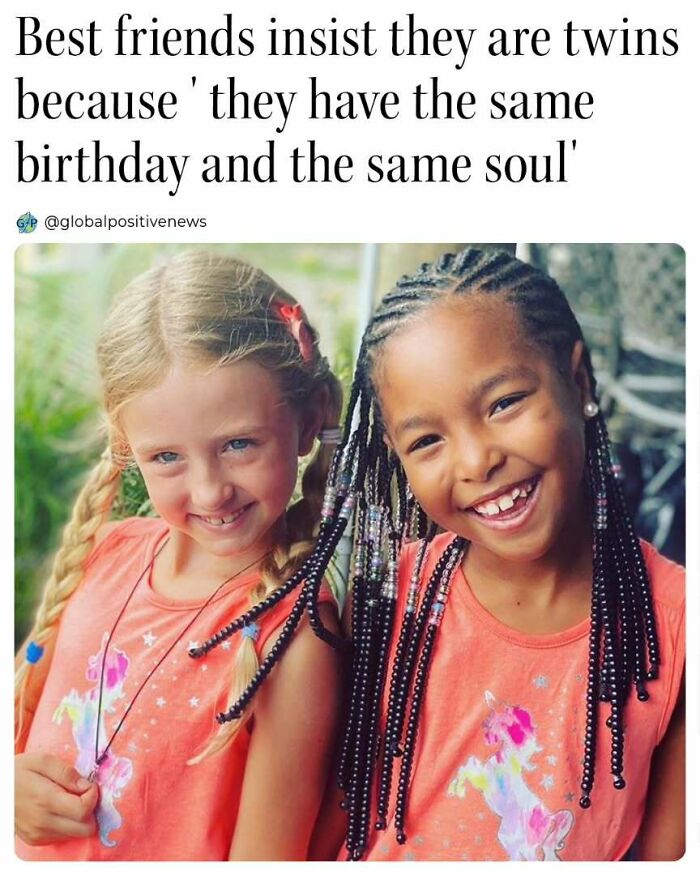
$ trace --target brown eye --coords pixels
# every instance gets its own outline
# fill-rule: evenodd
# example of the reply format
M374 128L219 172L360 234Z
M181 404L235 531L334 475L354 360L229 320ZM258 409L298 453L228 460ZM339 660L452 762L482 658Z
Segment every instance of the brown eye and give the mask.
M504 397L493 404L490 410L490 415L502 412L508 409L521 400L526 397L525 393L518 393L520 394L511 395Z
M422 449L432 445L439 440L438 435L428 435L420 438L412 444L409 448L409 453Z

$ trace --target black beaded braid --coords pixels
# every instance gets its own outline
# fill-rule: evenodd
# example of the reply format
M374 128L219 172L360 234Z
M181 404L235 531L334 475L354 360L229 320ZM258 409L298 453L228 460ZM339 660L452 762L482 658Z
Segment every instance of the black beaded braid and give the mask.
M447 557L443 565L441 561L432 576L431 583L426 590L425 604L430 597L430 617L425 635L425 641L420 653L416 670L413 691L407 725L404 750L401 755L401 763L398 780L395 823L397 841L401 844L406 843L405 820L408 803L408 794L420 714L427 678L428 671L437 633L447 599L452 576L463 555L465 544L464 539L458 537L454 539L444 552L441 559Z
M583 335L560 288L552 279L507 254L467 250L424 265L412 276L403 277L381 303L364 333L353 383L343 437L331 467L316 547L296 574L282 588L203 645L194 655L207 652L303 583L302 589L275 647L230 713L238 717L287 645L305 609L316 634L338 644L322 626L316 609L319 586L334 550L351 516L355 518L352 570L352 676L347 717L340 752L338 778L348 816L346 845L349 859L361 859L367 847L371 828L387 828L394 768L398 769L395 803L397 839L405 841L410 781L423 701L433 652L439 645L439 622L446 607L452 573L464 551L463 539L455 537L438 559L428 581L423 583L426 550L436 530L414 498L398 460L388 453L373 379L385 341L442 301L495 295L515 308L526 340L549 354L555 367L568 379L573 346ZM586 422L586 469L593 507L593 558L586 717L580 805L589 807L594 783L601 701L605 701L613 785L624 787L624 709L633 685L640 700L648 698L647 683L658 675L660 657L649 583L639 543L634 532L602 416L598 414ZM403 604L397 605L397 557L403 544L416 538L424 539L417 549L416 568ZM595 397L595 383L587 352L584 361ZM372 815L375 790L376 821Z
M413 758L432 654L439 643L439 619L446 603L451 573L463 552L464 542L455 538L438 559L428 582L423 582L426 551L435 530L413 496L398 460L387 454L380 411L372 380L386 340L443 300L495 295L515 307L526 339L547 352L562 375L568 377L573 346L583 335L561 290L552 279L506 254L467 250L456 256L448 255L402 279L383 300L364 332L343 438L330 486L359 496L354 538L352 619L353 637L352 683L337 775L348 814L347 850L350 859L361 859L368 845L370 828L387 828L394 771L398 771L394 819L398 841L404 841ZM647 572L628 512L602 416L598 414L586 423L586 468L593 506L593 569L583 769L581 779L581 805L588 808L594 781L601 701L606 701L613 785L623 788L624 735L622 715L633 684L639 699L647 698L646 683L658 675L658 643ZM396 605L395 556L401 545L417 537L423 539L416 552L416 567L403 605ZM584 361L594 396L595 384L587 352ZM372 817L372 797L376 790L376 818ZM322 537L314 554L324 550ZM385 719L379 719L385 702Z

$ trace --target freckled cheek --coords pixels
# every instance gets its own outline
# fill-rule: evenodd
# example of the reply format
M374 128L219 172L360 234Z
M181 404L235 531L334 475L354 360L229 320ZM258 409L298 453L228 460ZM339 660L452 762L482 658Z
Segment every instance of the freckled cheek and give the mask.
M144 480L149 497L154 507L161 515L165 515L170 510L186 505L188 500L187 492L180 486L176 486L171 483L161 481L157 478L144 478Z
M259 499L286 506L293 493L297 478L297 460L295 456L279 454L266 459L262 459L246 473L246 478L250 488L251 494L259 496Z

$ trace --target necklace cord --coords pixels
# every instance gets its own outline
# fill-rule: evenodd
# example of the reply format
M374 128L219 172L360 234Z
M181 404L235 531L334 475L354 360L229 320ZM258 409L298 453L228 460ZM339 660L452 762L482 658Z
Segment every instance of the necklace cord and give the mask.
M95 737L95 754L93 775L105 759L115 739L142 690L159 667L224 586L250 569L261 562L269 553L265 553L223 581L208 597L180 632L165 652L146 675L136 691L124 713L109 738L103 752L99 753L100 718L102 713L102 707L104 684L104 676L108 649L119 623L139 585L150 570L170 539L166 538L139 576L126 599L113 625L107 640L102 657Z

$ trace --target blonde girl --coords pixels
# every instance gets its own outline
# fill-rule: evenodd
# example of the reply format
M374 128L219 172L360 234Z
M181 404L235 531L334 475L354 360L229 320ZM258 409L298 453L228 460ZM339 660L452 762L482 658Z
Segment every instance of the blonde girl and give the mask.
M187 252L135 279L116 299L98 342L98 355L109 444L78 497L26 646L19 652L16 679L16 829L20 857L38 860L305 859L325 780L340 695L335 654L301 617L308 593L295 597L285 580L301 581L320 516L323 486L337 430L342 395L301 307L263 272L230 258ZM108 522L123 470L134 464L139 467L158 517ZM332 641L336 617L330 593L319 585L310 617L321 635ZM227 715L227 707L251 684L270 674L253 706ZM319 446L303 477L301 498L290 505L300 457L308 454L319 436ZM209 654L200 646L214 631L240 618L222 647Z

